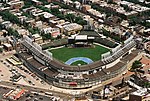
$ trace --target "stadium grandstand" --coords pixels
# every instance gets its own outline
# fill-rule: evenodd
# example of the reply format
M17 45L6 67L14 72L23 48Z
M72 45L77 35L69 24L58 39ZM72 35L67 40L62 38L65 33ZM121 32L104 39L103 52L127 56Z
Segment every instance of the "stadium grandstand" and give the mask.
M133 37L132 36L122 44L111 50L112 51L104 54L103 53L101 60L91 63L86 65L76 66L67 65L53 58L52 54L42 50L41 46L38 45L33 42L29 37L25 36L24 36L20 43L21 43L18 54L21 59L28 68L39 76L46 81L46 82L58 87L73 89L76 88L84 88L91 87L95 85L99 84L104 81L108 80L118 75L122 74L128 70L128 65L133 59L137 57L140 52L139 51L135 49L136 43Z

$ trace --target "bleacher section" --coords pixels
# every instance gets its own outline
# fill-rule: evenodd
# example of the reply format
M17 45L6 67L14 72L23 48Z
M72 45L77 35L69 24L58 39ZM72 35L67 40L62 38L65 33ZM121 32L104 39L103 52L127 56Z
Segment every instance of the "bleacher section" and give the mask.
M38 57L40 57L40 59L45 61L48 62L52 60L52 56L45 54L42 52L42 48L39 48L41 47L37 44L33 43L31 39L26 36L25 38L24 36L24 41L21 43L34 54Z
M30 55L26 53L21 53L20 56L24 57L27 61L28 59L28 62L32 65L46 74L51 77L55 76L59 73L57 71L47 67L37 61L35 61L37 60L33 58L32 55Z

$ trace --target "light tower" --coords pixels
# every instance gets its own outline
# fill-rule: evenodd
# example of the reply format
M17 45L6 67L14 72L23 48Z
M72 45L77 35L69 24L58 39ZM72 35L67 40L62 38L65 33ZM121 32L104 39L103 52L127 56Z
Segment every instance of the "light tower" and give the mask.
M86 0L81 0L81 4L86 4Z

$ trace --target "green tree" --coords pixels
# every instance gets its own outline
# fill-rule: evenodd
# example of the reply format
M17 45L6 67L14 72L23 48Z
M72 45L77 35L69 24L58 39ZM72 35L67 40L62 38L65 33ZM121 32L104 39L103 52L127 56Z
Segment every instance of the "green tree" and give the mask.
M33 34L36 34L34 30L30 27L28 27L29 32Z
M22 15L27 17L32 18L32 16L25 12L23 12Z
M63 19L65 19L65 16L62 14L58 14L57 17Z
M36 27L33 28L33 29L35 33L40 33L40 30Z
M8 34L11 35L16 36L14 37L19 37L19 33L15 30L11 28L8 29Z
M62 8L66 9L70 9L68 8L70 7L62 3L57 2L53 2L54 5L58 5Z
M52 34L47 33L49 34L46 34L42 33L42 36L43 40L47 40L52 38L51 35Z
M137 60L135 61L134 61L132 65L132 69L137 69L141 67L142 65L143 64L139 61Z
M75 16L76 15L70 14L66 14L65 17L68 21L73 22L74 22Z
M82 25L87 25L87 21L83 20L80 20L76 22L79 24Z
M58 8L54 8L50 10L52 11L51 12L54 14L60 14L60 12Z
M75 20L76 24L79 20L83 20L82 17L78 16L80 17L76 17Z
M102 28L103 35L108 36L106 37L110 36L110 31L105 30L107 29Z
M3 51L3 48L0 48L0 53L4 52Z
M2 11L4 12L0 12L0 14L4 20L8 20L12 22L13 23L20 24L20 22L17 16L16 16L12 14L8 11Z
M94 3L92 3L91 6L92 8L98 11L103 12L105 11L103 8L98 5Z
M148 82L144 82L144 87L149 88L150 87L150 83Z
M38 8L46 12L52 13L50 9L40 5L39 6L35 6Z
M2 24L0 22L0 30L4 29L2 28Z
M61 39L62 37L62 35L58 35L56 39Z

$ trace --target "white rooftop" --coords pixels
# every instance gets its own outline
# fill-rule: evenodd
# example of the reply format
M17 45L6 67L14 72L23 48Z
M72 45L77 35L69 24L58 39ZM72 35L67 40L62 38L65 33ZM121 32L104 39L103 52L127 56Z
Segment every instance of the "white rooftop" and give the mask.
M41 1L35 0L31 0L34 2L39 2Z
M4 46L8 47L12 47L12 45L7 43L5 43Z
M145 30L143 31L145 32L150 32L150 28Z
M54 15L51 14L47 12L45 12L44 17L46 18L50 18L54 16Z
M38 34L33 34L32 36L36 38L42 37Z
M87 38L87 35L77 35L75 38L75 40L87 40L88 36Z
M147 89L146 88L142 88L132 93L133 94L138 96L142 96L146 95L147 91Z
M71 23L67 24L63 26L65 30L71 31L74 30L78 29L82 29L82 26L76 23ZM65 21L65 23L66 23L66 22Z

